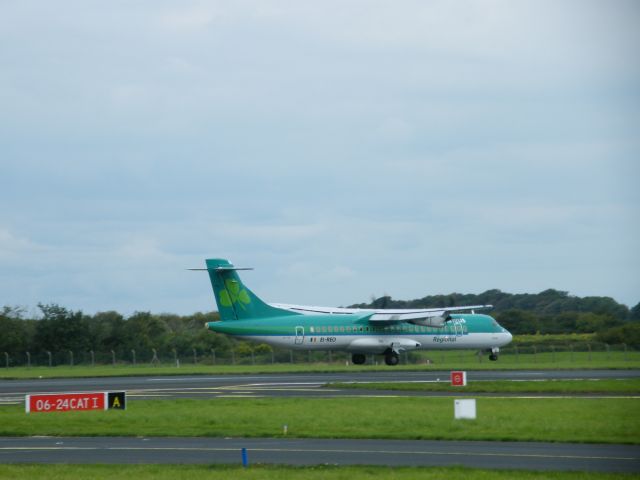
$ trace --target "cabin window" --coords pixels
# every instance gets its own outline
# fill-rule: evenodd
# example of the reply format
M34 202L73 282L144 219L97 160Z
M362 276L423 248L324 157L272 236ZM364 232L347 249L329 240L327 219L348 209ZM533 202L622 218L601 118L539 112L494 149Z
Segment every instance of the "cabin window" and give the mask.
M332 333L333 332L333 328L332 326L328 326L327 329L329 333Z
M321 332L322 331L324 333L328 332L327 331L327 327L326 326L322 326Z
M347 332L351 332L351 326L347 326L346 329Z
M344 332L345 331L345 327L343 326L340 327L340 332Z
M314 327L312 326L310 326L310 332L313 333L314 333Z

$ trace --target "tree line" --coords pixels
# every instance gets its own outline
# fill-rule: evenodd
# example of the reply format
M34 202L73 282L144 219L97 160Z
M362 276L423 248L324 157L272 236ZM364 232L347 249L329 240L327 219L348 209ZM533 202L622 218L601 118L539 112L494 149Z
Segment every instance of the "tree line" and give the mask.
M215 348L222 354L232 348L232 340L222 335L216 335L204 328L204 323L220 319L217 313L197 313L187 316L168 314L152 314L148 312L136 312L128 317L114 311L99 312L94 315L89 315L54 304L39 304L40 316L36 318L26 318L23 309L5 306L0 314L0 356L4 351L13 357L24 357L26 351L34 354L34 363L46 364L48 352L54 355L53 364L68 363L69 352L74 352L77 361L87 363L90 351L98 363L109 363L114 356L119 361L131 361L132 353L142 362L151 362L154 348L161 361L176 356L191 356L195 348L201 355Z
M130 361L133 354L141 362L151 362L154 349L160 361L216 353L221 357L233 355L266 354L272 351L270 346L238 341L227 336L216 334L204 328L204 323L220 319L216 312L200 313L184 316L172 314L153 314L149 312L136 312L127 317L115 311L106 311L90 315L54 304L40 304L38 318L29 318L21 308L5 306L0 313L0 355L6 352L13 357L24 357L26 351L34 354L34 363L45 364L52 356L54 364L68 363L68 356L75 355L78 362L87 363L89 352L93 352L97 363L108 363L113 359ZM510 294L494 289L477 295L467 294L434 295L412 300L395 300L387 296L376 299L370 303L352 305L361 308L427 308L487 304L495 305L490 314L514 334L597 333L596 340L610 344L625 344L640 348L640 303L631 309L608 297L575 297L558 290L546 290L537 294Z
M454 293L447 295L433 295L411 300L395 300L387 295L373 300L369 303L355 304L353 308L431 308L472 305L493 305L493 309L489 312L503 326L515 335L534 334L595 333L598 341L611 344L624 343L640 347L640 302L631 309L609 297L599 296L580 297L570 295L565 291L549 289L536 294L512 294L493 289L479 294L466 294Z

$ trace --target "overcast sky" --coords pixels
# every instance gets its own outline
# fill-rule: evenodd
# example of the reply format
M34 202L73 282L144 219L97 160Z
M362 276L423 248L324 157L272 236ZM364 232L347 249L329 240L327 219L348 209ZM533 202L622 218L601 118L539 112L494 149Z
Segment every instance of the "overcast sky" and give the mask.
M0 305L23 305L33 312L38 302L51 302L90 313L107 310L188 313L215 309L207 273L184 270L203 266L204 258L221 257L257 270L243 273L244 282L267 301L322 305L347 305L387 294L402 300L449 292L477 293L494 288L517 293L556 288L578 296L607 295L631 307L640 301L640 4L635 1L586 0L432 1L58 1L0 0Z

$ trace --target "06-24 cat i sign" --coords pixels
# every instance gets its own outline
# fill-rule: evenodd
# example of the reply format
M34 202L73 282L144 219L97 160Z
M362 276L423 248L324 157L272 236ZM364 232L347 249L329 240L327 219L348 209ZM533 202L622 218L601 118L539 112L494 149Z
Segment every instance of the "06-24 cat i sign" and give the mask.
M126 396L125 392L83 392L79 393L60 393L44 394L26 395L25 402L25 407L26 413L37 412L57 412L83 410L91 410L126 409Z

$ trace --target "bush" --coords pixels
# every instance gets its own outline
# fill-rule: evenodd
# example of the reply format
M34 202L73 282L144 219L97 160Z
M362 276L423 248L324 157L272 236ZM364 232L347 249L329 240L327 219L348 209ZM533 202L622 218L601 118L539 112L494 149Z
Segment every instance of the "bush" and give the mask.
M608 344L626 344L635 347L640 347L640 324L635 322L612 328L597 334L597 340Z

